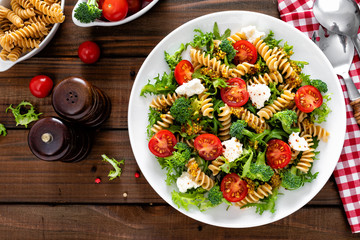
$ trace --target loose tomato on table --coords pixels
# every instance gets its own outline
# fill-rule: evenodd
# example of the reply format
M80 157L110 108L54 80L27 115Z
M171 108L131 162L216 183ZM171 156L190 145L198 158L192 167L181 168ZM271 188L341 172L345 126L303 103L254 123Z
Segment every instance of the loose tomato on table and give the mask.
M291 159L291 149L289 145L285 142L281 140L277 139L271 139L267 144L266 155L266 159L267 163L271 168L276 169L280 169L286 167L289 163Z
M296 105L299 110L305 113L307 113L311 112L316 108L320 107L322 105L323 99L321 94L319 90L316 88L310 85L306 85L299 88L296 93L295 96L294 100Z
M249 94L247 91L246 84L244 80L240 78L233 78L227 81L229 87L223 88L220 91L221 97L222 99L228 106L233 107L238 107L242 106L246 104L249 98Z
M128 12L128 7L129 9L128 2L125 0L105 0L103 5L102 6L103 11L103 15L107 20L112 21L117 21L121 20L125 18Z
M174 147L177 143L176 138L173 133L168 130L160 130L151 138L148 144L149 150L156 156L160 157L164 157L171 156L173 151L175 150Z
M223 148L220 140L216 135L210 134L202 134L195 138L194 142L194 146L195 148L198 152L200 157L201 157L206 160L213 160L220 156L223 150Z
M194 73L194 69L192 63L187 60L181 60L176 66L174 71L174 75L176 80L179 85L181 85L186 82L190 81L192 78L192 74Z
M239 175L235 173L230 173L232 174L228 174L222 179L221 186L221 190L225 199L231 202L238 202L245 198L248 192L247 182L241 179Z
M78 55L82 62L89 64L95 63L99 58L100 56L100 49L98 45L94 42L90 41L85 41L79 46L78 51Z
M252 64L256 63L257 59L257 51L254 45L248 41L244 40L240 40L236 42L233 45L234 48L237 52L233 60L233 63L236 65L240 64L244 62L248 62L248 63Z
M49 95L51 91L53 86L53 82L51 78L45 75L40 75L33 77L30 82L29 87L31 94L38 98L43 98Z

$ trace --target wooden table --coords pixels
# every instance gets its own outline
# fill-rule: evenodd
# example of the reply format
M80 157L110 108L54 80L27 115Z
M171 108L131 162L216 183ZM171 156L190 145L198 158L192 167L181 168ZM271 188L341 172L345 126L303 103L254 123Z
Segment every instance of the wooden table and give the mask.
M202 1L184 0L161 0L150 11L140 18L127 24L115 27L105 27L81 28L74 25L71 19L71 12L76 0L67 0L65 11L67 19L60 27L51 43L39 54L31 59L16 65L8 71L0 73L0 120L8 129L8 135L0 138L0 239L118 239L122 238L135 239L223 239L227 238L256 239L340 239L359 238L358 234L352 234L345 215L334 180L332 177L318 195L303 208L286 218L269 225L247 229L228 229L211 226L194 220L180 213L162 200L142 176L135 179L134 175L139 169L131 149L127 129L127 110L130 91L137 72L146 57L159 41L177 27L188 21L205 14L226 10L247 10L266 14L279 18L276 0L206 0ZM69 76L81 76L102 89L110 96L113 106L111 116L97 135L91 154L83 161L76 163L46 162L36 159L29 150L27 143L28 128L16 127L12 114L6 114L5 109L11 104L17 104L24 100L32 102L43 116L56 116L52 108L50 97L39 99L32 96L28 88L29 80L40 73L50 76L56 83ZM78 45L87 40L96 41L101 47L102 53L100 61L93 65L84 65L77 56ZM107 175L112 166L100 160L103 153L109 156L126 161L121 178L109 182ZM99 185L94 182L97 176L103 180ZM127 193L127 197L123 198L123 193Z

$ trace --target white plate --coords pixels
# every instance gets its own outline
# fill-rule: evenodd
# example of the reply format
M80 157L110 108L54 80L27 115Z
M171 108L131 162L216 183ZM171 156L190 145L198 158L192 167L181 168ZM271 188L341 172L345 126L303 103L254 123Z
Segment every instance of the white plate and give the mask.
M318 47L305 35L293 27L273 17L253 12L239 11L229 11L216 13L203 16L186 23L172 32L157 45L146 59L138 73L132 89L128 111L128 117L129 133L132 149L139 167L149 183L164 200L184 214L192 218L205 223L217 226L233 228L239 228L252 227L266 224L276 221L293 213L309 202L323 187L331 175L339 158L343 144L346 125L346 118L344 98L339 82L328 60ZM188 211L179 208L172 202L171 195L172 187L167 186L165 182L165 172L160 166L155 158L148 149L148 143L146 133L148 107L152 97L140 97L140 92L143 86L147 83L148 79L152 79L165 71L171 72L164 60L164 51L171 53L178 49L180 43L185 43L191 41L194 34L193 30L198 28L205 32L212 31L213 23L217 21L221 34L229 27L233 33L238 32L242 26L255 25L259 30L268 33L271 29L275 34L275 39L282 39L295 47L292 59L305 61L309 63L304 69L305 74L310 74L313 79L321 79L327 83L329 91L332 95L332 99L329 103L329 107L334 111L329 114L327 122L322 124L331 134L327 143L321 142L318 149L320 153L318 156L320 160L315 161L312 172L319 172L318 176L312 183L308 183L303 187L294 191L280 190L283 194L278 197L275 213L266 212L262 215L255 214L255 208L240 209L232 205L227 212L225 204L201 213L196 207Z
M6 71L16 64L20 62L28 59L34 56L42 50L51 40L54 36L57 30L60 25L60 23L56 23L52 28L49 33L43 41L39 44L39 48L35 48L26 54L22 55L19 59L14 62L10 61L11 60L4 61L0 58L0 72ZM10 0L0 0L0 5L10 8ZM64 12L65 0L61 0L61 7Z
M75 25L82 27L102 26L109 26L107 27L121 25L136 19L144 14L152 8L159 0L154 0L145 7L141 9L141 10L134 14L119 21L109 22L103 21L98 19L93 22L89 23L82 23L74 17L75 11L75 10L79 4L83 2L87 2L87 0L79 0L74 7L72 13L72 19Z

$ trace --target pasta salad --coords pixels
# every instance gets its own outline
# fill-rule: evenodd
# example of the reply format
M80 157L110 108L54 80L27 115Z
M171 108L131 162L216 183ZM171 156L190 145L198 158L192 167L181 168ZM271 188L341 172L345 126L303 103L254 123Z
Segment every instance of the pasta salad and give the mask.
M240 207L256 207L256 212L261 214L267 210L274 212L279 188L294 190L315 179L318 174L310 172L317 153L316 149L320 140L326 142L330 134L319 124L325 121L330 110L326 103L330 100L326 83L303 73L306 62L291 59L293 48L286 42L276 39L273 32L265 33L260 31L254 26L247 26L234 33L228 28L221 34L218 25L214 23L213 32L204 32L200 29L195 29L192 41L180 45L178 50L173 53L164 52L164 58L170 70L150 81L142 88L141 96L154 95L149 107L147 134L149 139L148 147L158 160L161 167L166 170L166 184L177 186L172 193L172 199L177 206L188 210L192 204L202 211L223 203Z

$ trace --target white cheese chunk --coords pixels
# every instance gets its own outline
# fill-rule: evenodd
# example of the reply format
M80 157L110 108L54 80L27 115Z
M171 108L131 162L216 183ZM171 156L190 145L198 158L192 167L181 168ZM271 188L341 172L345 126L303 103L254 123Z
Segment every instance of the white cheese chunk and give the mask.
M240 32L244 33L246 35L247 41L253 43L257 38L265 36L265 33L263 32L258 31L255 26L250 26L252 25L245 27L241 28Z
M176 183L178 188L180 192L184 193L189 189L194 188L198 188L200 185L196 183L196 182L192 180L191 175L187 172L183 172L181 176L177 179Z
M304 137L300 137L299 134L299 132L294 132L290 134L288 141L291 148L298 151L304 151L309 150L309 146L308 143Z
M223 156L230 162L231 162L238 158L242 154L243 150L242 148L243 144L242 144L234 137L233 137L229 140L227 140L222 142L223 148Z
M193 79L188 82L186 82L179 86L175 91L176 93L180 95L184 95L188 97L190 97L196 94L201 94L205 89L200 80L201 79L194 78L196 79Z
M250 98L254 106L258 109L264 107L264 103L269 99L271 95L271 91L269 87L265 84L250 84L247 89L249 93Z

